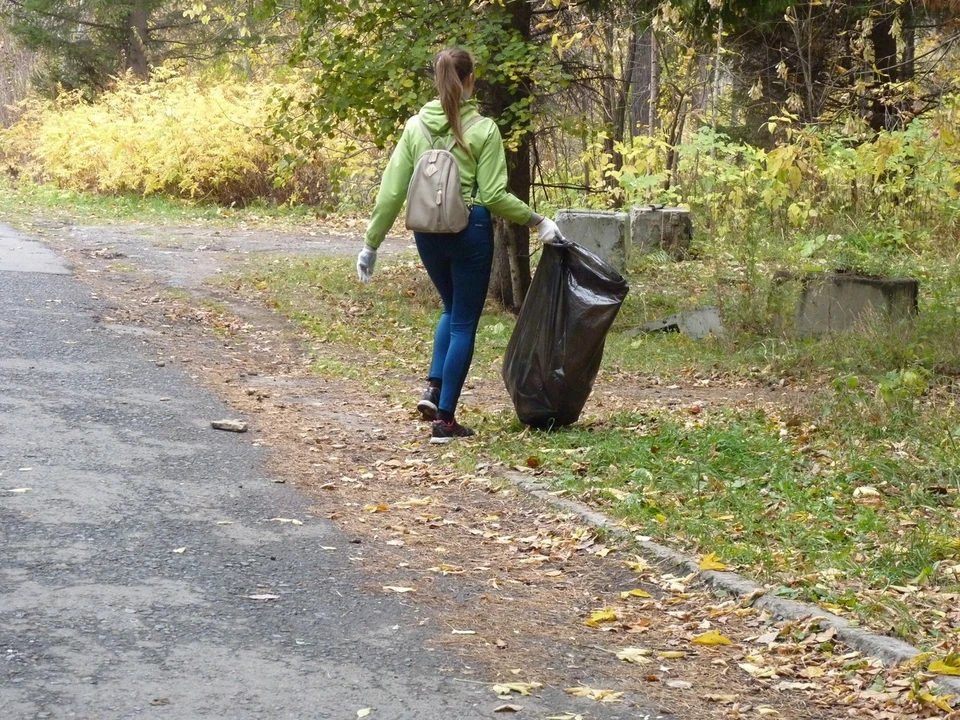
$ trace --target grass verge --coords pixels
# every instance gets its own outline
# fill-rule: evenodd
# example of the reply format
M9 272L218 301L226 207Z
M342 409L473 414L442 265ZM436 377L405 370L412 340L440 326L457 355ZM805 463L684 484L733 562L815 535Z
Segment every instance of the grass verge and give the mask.
M704 268L687 263L634 269L632 294L608 340L605 369L627 385L653 373L672 380L695 374L714 374L733 383L762 382L789 374L805 377L812 387L805 401L791 408L696 406L654 411L628 407L592 416L576 426L551 433L526 431L510 413L488 412L481 425L483 441L455 451L464 466L493 459L534 470L554 485L598 505L657 540L697 553L716 553L725 563L776 587L778 593L810 601L922 645L944 641L955 644L960 631L960 549L960 423L953 381L936 370L950 363L952 348L933 334L931 317L893 334L889 328L823 341L762 337L738 330L721 339L695 343L680 335L626 336L623 331L666 310L707 299L716 291L702 281ZM260 293L268 304L299 322L313 335L318 372L364 378L393 400L405 401L411 379L421 377L439 307L435 293L413 257L384 262L370 286L354 282L351 259L266 259L247 276L224 279L242 293ZM482 321L472 374L497 383L501 358L513 325L513 317L491 310Z

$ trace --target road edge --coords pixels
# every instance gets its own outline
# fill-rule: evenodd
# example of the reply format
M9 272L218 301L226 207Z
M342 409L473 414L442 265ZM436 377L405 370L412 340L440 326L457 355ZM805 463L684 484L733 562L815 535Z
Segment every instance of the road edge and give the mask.
M763 587L752 580L733 572L701 571L696 560L675 550L650 540L640 539L614 519L578 501L561 496L550 486L515 471L506 471L500 475L517 489L559 510L575 515L585 524L626 543L644 559L682 575L697 573L710 588L740 598L755 596L752 606L768 611L780 620L799 620L811 617L822 618L825 624L836 629L838 637L854 649L892 666L902 664L923 653L917 648L898 639L868 631L815 605L772 596ZM937 675L934 681L943 691L960 695L960 677Z

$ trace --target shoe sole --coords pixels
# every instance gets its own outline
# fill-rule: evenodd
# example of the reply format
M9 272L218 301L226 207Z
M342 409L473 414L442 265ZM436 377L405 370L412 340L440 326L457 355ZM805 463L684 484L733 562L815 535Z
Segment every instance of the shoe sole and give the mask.
M439 437L431 437L430 444L437 444L437 445L449 443L453 441L468 441L475 437L473 434L468 436L461 436Z
M436 420L438 415L438 409L436 405L427 400L421 400L417 405L417 410L420 412L422 419L431 421Z

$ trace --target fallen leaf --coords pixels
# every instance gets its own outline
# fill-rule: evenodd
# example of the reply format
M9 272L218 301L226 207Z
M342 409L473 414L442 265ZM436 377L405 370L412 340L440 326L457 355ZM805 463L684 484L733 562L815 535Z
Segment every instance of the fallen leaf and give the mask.
M257 594L253 595L247 596L249 599L261 601L266 601L279 599L279 595L269 594Z
M692 683L686 681L678 680L672 680L665 683L668 688L675 689L684 689L682 690L690 689L693 687Z
M565 713L561 715L550 716L544 719L547 720L584 720L583 716L578 714L577 715L570 713Z
M599 627L601 623L615 622L617 618L616 610L610 608L593 612L588 620L586 620L584 624L590 627Z
M456 635L477 635L476 631L472 630L460 630L454 629L451 634Z
M770 678L774 679L778 676L773 668L763 668L752 663L748 663L738 663L739 667L753 677L759 679L765 679Z
M625 565L634 572L641 573L645 572L650 570L650 565L644 560L640 558L634 561L625 561Z
M712 630L694 638L691 642L694 644L708 646L729 645L733 645L733 642L728 638L722 635L716 630Z
M423 498L413 498L393 504L395 508L406 508L424 506L430 505L433 501L431 496L427 496Z
M728 570L728 566L721 562L715 553L710 553L702 558L699 566L701 571L724 571Z
M684 657L688 654L684 651L661 651L657 653L658 657L666 659L679 659Z
M515 712L519 712L523 709L522 706L517 705L513 704L504 704L498 706L494 708L493 712L496 713Z
M738 700L738 695L732 694L709 694L703 696L703 699L721 704L735 704Z
M187 548L185 547L181 547L174 550L173 549L173 553L180 554L186 553L185 552Z
M557 577L563 575L563 571L559 570L552 570L544 572L544 577Z
M618 652L616 656L623 661L641 665L650 664L651 660L647 657L652 655L652 651L647 649L628 647Z
M386 591L398 593L410 593L415 592L415 589L411 587L393 586L383 586L382 589Z
M372 713L372 708L365 708L358 710L356 714L358 718L363 718L368 716Z
M383 503L379 503L377 504L370 504L363 506L363 510L367 512L375 513L382 512L389 512L389 506Z
M299 526L304 524L301 520L278 517L268 519L271 522L287 523Z
M945 712L951 712L952 708L949 703L948 700L953 697L952 695L944 696L936 696L928 692L921 692L918 696L920 700L934 705Z
M932 673L955 676L960 676L960 653L953 653L948 655L943 659L939 659L932 662L928 665L927 670Z
M603 703L612 702L622 702L624 693L606 689L596 689L585 686L577 686L579 687L566 688L565 692L575 696L589 698Z
M758 714L762 716L775 715L779 715L778 711L768 706L759 706L756 708Z
M647 592L640 589L631 589L633 590L623 591L619 594L621 599L627 599L631 597L646 598L652 598L651 594Z
M799 676L810 679L816 679L824 676L825 672L823 668L815 666L810 666L805 668L798 673Z
M535 682L531 683L523 683L517 682L515 683L502 683L493 685L493 691L498 695L509 695L514 692L524 696L531 695L532 691L543 687L542 683Z
M783 681L774 688L779 691L796 690L816 689L818 686L814 683L789 682Z

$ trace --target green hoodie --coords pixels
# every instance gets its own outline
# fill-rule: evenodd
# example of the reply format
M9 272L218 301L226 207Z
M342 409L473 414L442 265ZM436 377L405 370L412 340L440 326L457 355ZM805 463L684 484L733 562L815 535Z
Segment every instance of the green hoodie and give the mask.
M452 151L459 168L463 198L469 202L476 182L478 190L475 202L496 214L518 224L528 224L533 216L531 208L507 190L507 169L502 139L497 125L491 118L484 118L466 130L464 138L472 153L473 159L467 157L462 148L455 146ZM378 248L397 217L405 201L407 190L415 165L421 154L431 149L415 117L407 122L399 142L390 159L382 178L374 210L365 235L365 244L372 248ZM426 125L433 138L452 139L449 124L439 100L432 100L421 109L418 116ZM461 103L461 124L478 114L476 100Z

